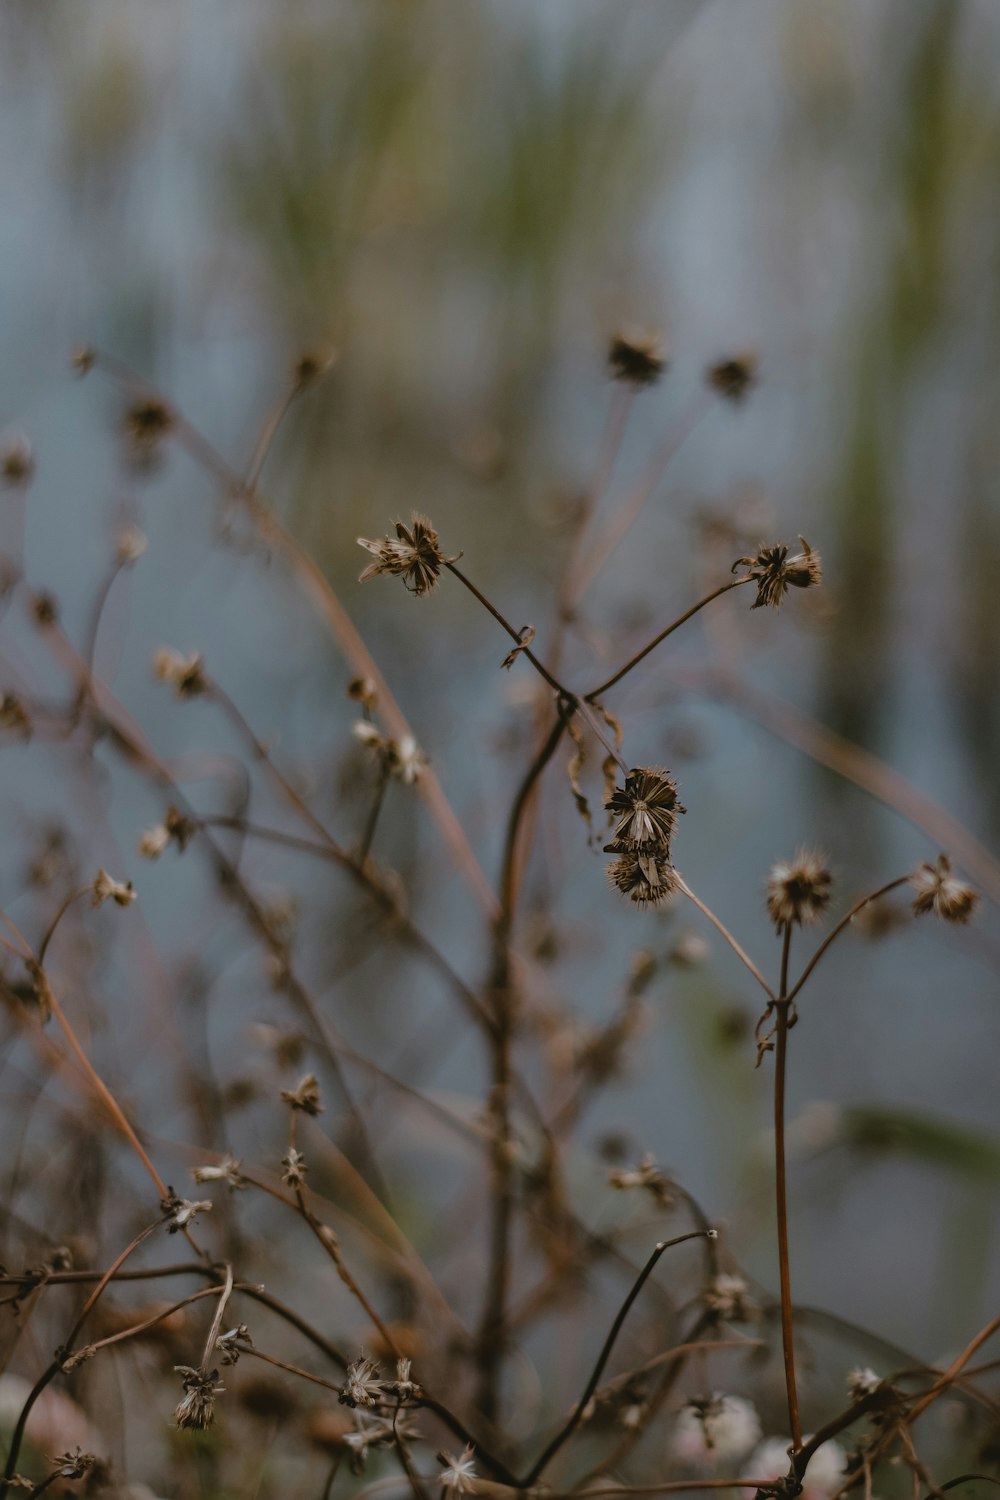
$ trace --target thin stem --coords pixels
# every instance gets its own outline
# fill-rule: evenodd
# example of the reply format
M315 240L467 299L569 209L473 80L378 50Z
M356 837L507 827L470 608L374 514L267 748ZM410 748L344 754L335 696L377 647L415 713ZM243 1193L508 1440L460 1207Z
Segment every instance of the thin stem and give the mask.
M212 1358L226 1308L233 1289L234 1281L232 1267L227 1264L225 1268L225 1279L204 1347L201 1363L202 1372L207 1373L212 1363Z
M522 1487L528 1488L537 1481L555 1455L576 1429L590 1400L597 1388L619 1333L632 1306L662 1255L667 1249L696 1238L716 1238L717 1231L710 1229L693 1231L656 1245L626 1297L613 1322L585 1388L568 1420L552 1439L522 1482Z
M594 689L584 695L585 701L592 702L617 683L661 643L709 603L752 579L746 576L728 581L711 592L678 617L643 648L635 654L613 675Z
M399 1350L390 1331L360 1287L347 1267L341 1254L337 1235L313 1214L306 1203L303 1189L296 1186L295 1195L298 1211L334 1264L341 1280L362 1307L376 1328L384 1343L394 1357L399 1357Z
M798 1450L803 1445L798 1403L794 1356L794 1339L789 1256L785 1137L785 1103L789 1000L787 996L787 979L791 937L791 923L785 923L783 939L779 996L775 999L776 1019L774 1114L776 1206L783 1357L790 1430L793 1449Z
M793 1001L835 939L848 927L853 920L865 907L908 882L909 876L905 875L886 884L858 901L845 915L822 941L788 994L788 1000Z
M562 685L549 671L528 647L523 645L521 635L492 603L453 562L446 562L445 566L474 596L517 644L522 645L522 654L532 663L536 670L554 691L564 697L570 697Z
M711 909L696 896L679 873L675 871L675 875L677 886L707 918L717 929L740 960L752 975L767 995L773 1004L776 998L771 987L764 978L760 971L742 947Z
M910 1424L940 1396L961 1372L977 1349L996 1332L1000 1329L1000 1315L989 1322L973 1339L947 1369L931 1389L909 1412L906 1422Z
M388 763L383 754L381 759L380 772L373 804L370 810L358 855L358 863L363 868L367 862L374 837L378 820L383 804L390 777L390 772Z
M73 904L92 891L92 885L87 885L71 893L63 902L52 919L39 944L37 959L39 965L44 965L45 956L50 943L62 919Z

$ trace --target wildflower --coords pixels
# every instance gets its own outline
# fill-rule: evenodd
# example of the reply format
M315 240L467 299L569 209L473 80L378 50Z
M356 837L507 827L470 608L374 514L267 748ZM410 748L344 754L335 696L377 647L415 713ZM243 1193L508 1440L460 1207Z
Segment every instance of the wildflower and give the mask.
M178 697L185 698L196 696L208 691L209 681L204 671L202 655L196 652L187 657L170 648L162 648L154 654L153 664L155 676L173 686Z
M762 1428L753 1403L743 1398L715 1393L710 1398L692 1400L679 1411L674 1428L673 1447L678 1456L690 1464L714 1459L723 1462L744 1456L762 1437Z
M419 780L428 764L428 760L412 735L404 735L398 740L389 740L387 749L389 772L406 785L413 785Z
M284 1170L282 1174L283 1180L287 1185L294 1187L301 1187L304 1183L307 1171L307 1165L303 1153L294 1148L290 1148L288 1153L282 1160L282 1166Z
M723 1321L748 1322L754 1310L749 1300L747 1284L740 1276L728 1273L719 1273L708 1284L703 1294L706 1307Z
M908 877L917 894L913 901L913 911L919 915L931 912L949 921L967 923L979 900L979 893L952 875L950 860L946 855L940 854L935 865L924 863Z
M129 566L136 562L146 549L147 545L147 539L145 535L137 526L130 524L122 528L117 538L115 550L115 562L122 567Z
M754 554L741 557L733 564L732 572L743 566L748 569L747 576L756 582L757 594L752 608L767 606L778 609L788 587L805 588L817 586L822 582L822 569L820 555L800 536L803 552L792 557L788 556L789 549L785 544L760 545Z
M227 1332L218 1336L216 1340L215 1347L220 1353L222 1365L235 1365L238 1361L242 1350L240 1346L253 1347L253 1341L248 1328L246 1324L241 1324Z
M665 371L666 363L659 339L654 335L632 330L614 335L610 343L608 362L613 378L638 388L643 388L656 383Z
M402 576L407 587L416 595L422 595L431 591L437 583L441 567L448 561L441 550L437 534L428 518L414 512L409 529L401 522L395 522L396 538L388 536L378 539L357 538L358 544L373 554L377 560L365 568L358 579L363 582L381 573Z
M624 854L610 865L607 872L609 880L622 894L627 896L641 908L658 903L672 894L676 887L676 879L673 869L665 856L658 852L648 853L629 852Z
M473 1461L474 1447L469 1443L458 1458L448 1453L438 1454L439 1460L444 1466L439 1476L439 1480L444 1494L448 1496L460 1495L475 1492L477 1476Z
M832 875L819 854L800 850L792 861L779 861L772 867L767 884L767 910L780 934L794 923L809 924L816 921L829 902L831 894Z
M184 1395L174 1413L177 1426L181 1428L204 1429L210 1426L214 1419L215 1397L226 1390L219 1380L219 1370L206 1371L190 1367L177 1366L174 1371L182 1376Z
M626 776L624 786L616 788L604 805L617 821L612 842L604 852L646 851L654 849L665 858L669 858L669 846L676 824L676 814L686 811L678 800L676 783L666 772L650 768L633 768Z
M847 1390L852 1401L856 1401L874 1393L882 1383L881 1377L870 1367L856 1367L849 1371L847 1378Z
M360 1357L348 1365L346 1373L346 1380L339 1398L341 1403L353 1407L372 1407L383 1397L384 1383L379 1377L379 1364L362 1353Z
M173 1234L185 1229L193 1220L198 1213L210 1211L213 1206L210 1200L192 1201L173 1196L163 1201L165 1209L172 1215L167 1225L168 1233Z
M6 488L20 488L26 486L33 476L35 465L33 450L27 438L22 433L10 438L0 451L0 480Z
M227 1152L218 1163L197 1167L192 1170L192 1177L199 1184L214 1181L226 1182L230 1189L237 1189L245 1186L240 1171L240 1162Z
M738 404L757 381L757 357L752 353L743 353L715 363L707 371L705 376L708 386L724 398Z
M297 1110L314 1117L323 1111L318 1082L315 1075L308 1074L303 1077L295 1090L282 1090L281 1097L293 1110Z
M92 906L99 907L109 898L121 907L127 907L137 898L131 881L121 882L116 881L101 867L91 886Z

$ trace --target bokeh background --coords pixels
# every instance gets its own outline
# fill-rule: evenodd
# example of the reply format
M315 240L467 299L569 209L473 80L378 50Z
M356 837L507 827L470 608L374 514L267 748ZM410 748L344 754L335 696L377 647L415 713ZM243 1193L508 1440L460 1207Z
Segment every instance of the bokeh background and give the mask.
M976 843L980 885L1000 841L999 570L1000 14L990 0L368 0L362 3L7 0L0 7L0 431L29 437L38 469L30 489L3 495L4 550L59 601L65 633L84 643L118 525L136 519L150 548L106 603L94 661L161 753L184 765L193 800L218 811L244 775L242 748L211 704L178 705L149 672L157 646L196 650L345 842L359 836L369 795L344 688L352 673L282 564L223 531L214 481L175 448L148 474L122 456L120 391L98 373L74 380L68 351L93 341L163 388L238 467L303 350L336 351L335 368L293 408L269 454L262 490L327 573L408 714L487 872L496 873L503 816L535 738L537 701L525 662L502 674L503 637L452 580L419 601L389 579L359 587L356 540L419 508L512 620L550 632L557 582L615 396L605 365L608 335L625 325L660 331L671 365L662 383L636 397L600 514L609 519L666 435L690 428L644 512L589 591L565 648L566 679L586 687L718 579L748 542L805 535L824 555L825 588L753 614L742 591L723 601L615 690L630 764L669 764L688 810L676 842L678 865L762 964L778 959L761 901L769 864L803 844L829 853L844 901L937 853L942 841L788 742L821 726L887 763ZM998 1304L1000 954L995 905L987 899L969 932L904 922L875 940L852 932L816 976L793 1040L795 1294L934 1361L959 1348ZM623 1135L626 1160L649 1151L697 1195L752 1275L774 1291L766 1072L752 1070L757 996L693 909L638 914L609 891L559 765L550 774L522 929L554 1049L608 1017L636 949L657 955L637 1060L585 1118L571 1172L579 1213L599 1228L623 1224L633 1210L606 1182L608 1133ZM238 917L221 909L197 853L142 865L134 841L163 811L150 787L99 744L92 759L43 737L4 747L0 881L5 908L34 932L53 911L53 891L27 885L26 864L58 827L61 859L132 876L140 906L71 924L62 962L86 950L85 1009L103 1068L152 1114L166 1160L197 1141L275 1163L285 1146L270 1103L223 1118L177 1082L196 1035L201 1083L264 1077L271 1063L254 1024L288 1021ZM474 1118L486 1083L481 1047L457 1028L436 979L384 941L356 892L327 868L255 848L253 879L294 901L309 980L352 1045ZM484 1250L473 1218L440 1245L441 1211L469 1163L402 1104L359 1075L409 1228L461 1307ZM50 1087L13 1033L0 1078L14 1157L7 1205L47 1238L67 1238L95 1188L74 1156L43 1155L54 1125L39 1102ZM473 984L485 978L484 918L418 799L392 787L377 851L401 870L415 914ZM67 684L13 595L0 628L3 685L60 697ZM759 358L760 384L739 406L704 398L704 367L743 349ZM594 1289L584 1348L607 1326L611 1287ZM78 1187L44 1225L41 1204L64 1172ZM690 932L709 944L694 966L666 960ZM630 1243L640 1259L651 1231L640 1213ZM260 822L277 806L254 780ZM543 1368L555 1320L532 1349Z

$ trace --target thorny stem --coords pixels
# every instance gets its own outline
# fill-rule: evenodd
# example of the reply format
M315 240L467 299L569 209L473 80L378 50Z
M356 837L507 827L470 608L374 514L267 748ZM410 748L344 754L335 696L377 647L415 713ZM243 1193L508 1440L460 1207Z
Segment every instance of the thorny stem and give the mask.
M609 689L616 684L658 646L663 641L709 603L745 583L752 581L749 575L735 579L731 579L711 592L678 617L643 648L635 654L613 675L594 689L584 695L585 701L592 702L600 697Z
M657 1244L640 1272L617 1314L613 1322L589 1379L571 1415L563 1427L553 1438L522 1482L522 1487L527 1488L533 1485L579 1424L587 1405L597 1388L619 1333L631 1308L663 1253L668 1249L695 1238L707 1237L711 1239L718 1235L715 1229L693 1231Z
M834 940L850 925L853 920L865 907L908 882L909 876L905 875L888 883L859 900L840 920L822 941L797 980L790 990L787 997L790 1002L794 1000Z
M773 1005L776 998L771 987L764 978L760 971L742 947L711 909L696 896L679 873L675 871L677 886L718 930L733 951L763 989Z
M785 1137L785 1101L789 1000L787 980L792 926L787 922L784 927L779 994L775 999L776 1021L774 1111L776 1206L783 1358L790 1431L794 1451L802 1448L802 1434L798 1406L794 1354L794 1338L789 1256Z

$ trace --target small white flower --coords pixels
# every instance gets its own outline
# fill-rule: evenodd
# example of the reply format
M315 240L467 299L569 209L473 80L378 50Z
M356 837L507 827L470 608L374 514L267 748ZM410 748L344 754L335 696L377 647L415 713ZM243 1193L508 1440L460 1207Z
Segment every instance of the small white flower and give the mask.
M473 1461L474 1451L473 1445L466 1445L458 1459L449 1453L440 1453L439 1458L444 1466L439 1476L439 1480L445 1495L459 1495L475 1492L477 1476Z
M744 1398L715 1393L709 1399L689 1402L678 1414L674 1428L673 1447L678 1456L690 1464L714 1460L722 1462L741 1457L760 1441L762 1430L756 1410L752 1403Z
M137 898L131 882L117 882L101 867L91 887L93 906L99 907L109 898L120 906L127 907Z
M213 1206L210 1200L195 1201L179 1199L173 1203L172 1216L168 1224L168 1233L175 1233L186 1228L198 1213L210 1211Z
M397 741L390 741L388 749L389 766L391 773L406 785L411 785L418 781L428 764L427 758L412 735L404 735Z
M217 1164L200 1166L192 1170L192 1178L200 1184L213 1181L225 1181L231 1189L243 1187L243 1179L240 1173L240 1162L227 1152Z

